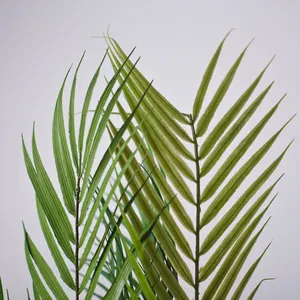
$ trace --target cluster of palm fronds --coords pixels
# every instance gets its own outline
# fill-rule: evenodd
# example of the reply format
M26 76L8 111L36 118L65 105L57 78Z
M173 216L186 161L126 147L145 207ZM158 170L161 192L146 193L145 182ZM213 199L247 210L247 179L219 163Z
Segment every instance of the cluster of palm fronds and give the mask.
M53 120L53 149L60 189L58 193L49 177L39 154L34 129L32 136L32 159L23 141L23 147L26 167L36 195L36 204L42 230L53 259L53 270L41 255L25 228L25 252L29 270L32 278L34 299L93 299L189 299L182 283L190 285L193 289L193 299L239 299L268 247L262 253L246 272L233 292L233 286L248 256L268 221L258 227L274 198L267 201L280 177L261 193L256 199L252 200L273 173L281 161L289 146L248 186L227 211L223 209L250 173L266 154L288 122L276 132L234 173L232 171L251 146L277 109L282 99L258 122L227 155L230 144L239 138L239 133L259 107L271 88L272 82L245 108L269 64L260 73L212 129L211 123L217 110L232 82L248 47L243 50L228 72L205 109L202 105L220 55L226 36L215 52L205 72L194 102L192 114L183 114L166 100L138 70L131 60L132 52L127 56L116 41L106 36L108 49L87 90L78 126L75 121L75 101L77 76L82 58L75 72L70 93L68 123L63 115L63 95L68 73L58 95ZM91 99L105 58L109 59L114 71L113 77L107 83L95 109L90 113ZM205 226L214 222L214 226L202 241L199 235ZM98 161L97 152L104 144L108 144L103 156ZM200 185L203 177L208 174L212 175L204 188ZM113 120L113 115L123 121L119 128ZM261 283L259 283L247 299L252 299ZM193 217L186 211L189 204L195 213ZM195 245L193 250L187 232L193 237ZM106 133L110 136L110 144L103 139ZM4 299L2 288L0 281L0 299ZM207 282L202 289L201 282ZM189 265L193 265L193 274ZM205 201L206 209L202 212Z

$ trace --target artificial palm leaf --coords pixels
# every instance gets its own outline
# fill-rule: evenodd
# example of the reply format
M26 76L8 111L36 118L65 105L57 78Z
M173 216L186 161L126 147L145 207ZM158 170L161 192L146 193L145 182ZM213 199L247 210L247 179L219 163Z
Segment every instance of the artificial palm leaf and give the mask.
M109 144L100 162L95 162L96 153L114 107L118 100L124 85L135 67L134 64L125 79L118 85L119 75L124 65L117 72L107 84L101 96L90 123L88 119L88 112L102 64L104 63L105 55L95 73L87 90L81 115L78 136L76 132L75 111L76 84L82 57L75 72L71 90L69 105L68 128L65 127L65 118L63 112L63 101L66 82L70 69L64 80L58 95L54 112L52 130L53 150L60 190L56 189L42 161L37 144L35 130L32 135L32 159L22 138L24 157L27 171L35 191L38 214L42 230L60 278L55 275L55 271L43 257L25 229L25 252L29 270L33 281L35 299L68 299L70 294L74 293L77 300L85 290L87 299L93 297L100 273L104 273L108 255L117 260L117 266L119 270L127 258L132 258L132 253L127 251L132 247L122 242L127 239L121 234L116 236L116 232L120 232L123 220L133 200L123 208L118 205L118 214L122 213L122 217L110 213L108 222L105 218L110 210L111 201L116 194L127 170L131 166L137 150L133 151L127 161L119 170L118 175L111 186L109 185L117 168L117 164L127 145L137 133L136 129L123 141L123 136L151 85L149 84L145 89L133 111L126 119ZM94 247L97 236L104 226L107 226L98 246ZM126 278L133 274L143 272L138 267L133 266ZM145 289L145 280L139 279L133 289L142 282ZM118 248L115 254L112 241L116 241ZM133 199L142 191L143 184L138 189ZM154 293L151 288L141 292ZM112 96L111 92L114 88L118 89ZM110 268L115 268L114 264L110 261ZM112 155L118 148L116 156ZM85 268L88 259L90 263ZM104 195L108 189L108 195Z
M43 163L39 149L34 128L32 136L32 158L22 137L23 152L27 171L35 192L37 209L42 231L53 259L53 265L46 261L24 227L26 259L33 283L33 294L35 299L64 299L75 298L112 300L143 299L240 299L247 285L269 246L262 253L246 271L235 289L235 283L248 257L268 222L264 218L277 195L272 195L282 175L268 184L291 144L284 147L281 153L251 182L247 177L255 171L268 154L291 119L281 126L269 137L264 137L261 145L255 149L255 143L278 110L285 95L257 122L253 119L274 83L263 88L253 100L253 95L260 87L260 82L273 59L263 66L238 99L222 113L223 117L217 120L217 112L226 101L227 92L234 86L236 77L250 46L251 42L243 49L226 74L211 99L207 99L207 92L214 77L229 32L219 45L205 71L194 101L191 114L182 113L157 90L136 67L139 58L133 62L133 50L127 56L118 43L107 34L105 38L108 48L94 74L86 91L78 124L75 115L76 87L83 55L74 73L71 86L67 121L64 115L65 86L70 70L64 79L58 95L53 116L52 131L53 151L59 188L55 186ZM110 61L114 73L111 79L106 79L106 85L92 114L91 109L96 89L106 57ZM193 289L193 296L189 296L183 287L182 280ZM105 151L98 162L97 154L100 146ZM262 282L260 282L247 299L252 299ZM107 133L111 139L104 148L104 138ZM4 298L0 279L0 299ZM186 230L194 238L193 242L187 237ZM204 187L202 180L206 175L208 179ZM192 208L194 215L188 214L188 207ZM245 134L248 125L253 127ZM241 195L237 197L237 191L242 191ZM229 205L229 209L224 211L225 205ZM207 288L201 288L204 281ZM203 237L204 227L207 233Z
M268 200L280 178L266 188L254 202L254 197L268 181L282 160L290 145L286 146L282 153L252 182L247 182L247 178L266 156L291 118L270 137L266 138L259 148L250 157L248 153L254 146L254 141L263 134L265 127L274 116L285 95L257 122L253 118L272 86L273 82L265 88L253 99L252 95L260 86L260 82L273 59L267 63L231 107L222 113L223 117L217 121L215 117L221 103L226 102L226 93L234 85L234 81L251 42L244 48L227 73L211 99L206 99L207 91L214 78L214 72L218 65L225 42L228 38L228 33L218 47L205 71L195 99L191 114L181 113L152 85L139 109L134 117L138 125L130 124L127 128L129 135L138 126L140 133L135 135L132 139L140 156L135 156L133 163L128 169L127 180L132 177L132 169L140 163L150 172L155 186L150 181L139 196L143 201L136 201L157 210L165 200L175 196L174 202L170 204L170 210L161 216L161 228L169 234L172 240L167 242L163 241L165 235L158 228L152 231L157 243L169 259L177 275L194 288L193 299L226 299L232 293L234 299L239 299L262 256L254 264L248 271L235 291L231 291L233 285L256 241L267 223L254 235L254 231L261 221L275 197L262 209L263 204ZM149 83L145 76L136 68L132 70L134 64L117 42L108 35L104 37L108 46L108 56L115 73L120 75L118 79L120 84L131 74L123 87L123 94L130 110L133 111L143 91ZM194 252L190 253L189 241L184 238L184 228L175 225L175 215L185 228L193 232L195 244ZM194 275L192 279L183 269L186 260L190 260L194 267ZM165 286L172 292L175 299L182 299L180 295L173 293L174 287L172 282L161 275ZM136 175L135 184L130 186L132 192L137 189L145 174L141 173ZM146 218L153 218L153 214L148 207L139 207L141 214ZM123 167L131 152L127 145L127 150L123 152L119 162ZM214 224L204 239L200 239L203 228L209 224ZM117 103L119 113L124 121L128 115L122 105ZM195 212L192 221L186 209L191 204ZM207 175L211 176L208 183L203 187L202 178ZM210 279L206 290L202 289L200 283ZM253 127L246 135L243 128L249 124ZM244 189L242 194L236 200L236 191ZM232 206L224 214L224 206L229 204ZM244 213L243 208L250 202L250 206ZM201 263L204 254L207 258L205 264ZM158 273L161 266L153 263ZM145 122L141 121L152 112ZM117 130L110 124L111 131ZM150 148L152 155L146 155ZM124 65L120 73L116 72ZM221 220L215 220L220 214ZM139 157L146 158L139 162ZM242 164L236 169L242 159ZM238 146L229 148L233 144ZM194 170L190 169L194 163Z

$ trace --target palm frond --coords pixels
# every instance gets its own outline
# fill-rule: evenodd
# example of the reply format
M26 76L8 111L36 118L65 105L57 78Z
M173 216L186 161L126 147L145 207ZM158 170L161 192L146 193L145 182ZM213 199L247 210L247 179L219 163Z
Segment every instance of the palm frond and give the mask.
M244 186L248 177L262 161L293 117L282 126L258 148L251 157L247 157L249 150L254 148L254 141L264 132L264 128L274 116L285 95L263 116L235 147L230 150L229 146L238 140L245 125L249 124L273 85L273 82L265 88L251 101L252 95L259 85L274 57L262 69L231 107L223 113L223 117L219 120L212 122L221 103L225 101L227 92L231 87L251 42L243 50L225 76L204 111L202 107L220 57L228 33L216 50L205 72L196 96L191 114L181 113L163 96L152 85L146 96L141 108L135 115L136 122L140 124L150 110L155 112L139 126L141 133L136 135L132 139L142 158L151 148L151 155L147 155L143 163L145 170L150 170L155 187L149 182L143 193L143 203L151 203L151 206L157 209L162 205L162 200L176 195L174 202L170 206L171 210L162 214L161 223L172 239L173 244L163 242L160 231L153 230L153 235L180 277L194 287L194 299L227 298L238 275L267 222L254 234L255 229L263 218L276 196L262 209L263 205L271 195L281 177L263 191L257 199L253 200L254 196L260 191L274 173L292 143L288 144L282 152L254 181L249 183L243 192L224 215L222 208L234 198L237 190ZM131 111L134 109L143 89L149 82L136 67L123 88L123 95ZM125 62L127 56L118 43L107 34L108 56L115 72L124 64L119 79L120 83L129 73L133 64L130 59ZM239 298L263 255L250 267L232 296L234 300ZM183 226L194 234L196 244L194 253L190 253L189 247L190 241L185 240L182 228L173 226L173 214L177 217ZM187 258L194 264L194 275L192 279L182 269L182 260ZM205 238L200 240L200 233L208 223L215 223ZM189 204L194 207L196 218L192 221L185 208ZM216 274L211 279L206 290L200 290L200 283L209 279L215 270ZM127 113L119 102L117 105L120 116L125 120ZM202 188L202 178L209 174L212 179ZM209 255L205 264L201 267L202 255ZM242 159L246 160L233 174L233 171ZM127 131L132 132L135 128L134 124L130 124ZM124 151L124 164L130 152ZM140 208L142 216L147 216L148 212ZM248 203L252 204L246 211L241 213ZM203 213L202 208L205 202L209 204ZM163 279L166 286L173 293L169 284ZM138 166L138 158L134 157L134 164ZM195 164L195 172L191 168L191 164ZM194 192L190 189L192 185L196 186ZM216 217L220 215L221 219L216 223ZM217 167L219 160L225 161ZM143 173L136 178L143 179ZM214 249L217 242L220 244ZM164 175L159 171L163 169ZM143 143L141 136L145 139Z
M76 90L80 69L85 53L81 57L73 76L70 90L67 123L64 114L65 87L71 70L67 72L59 91L53 115L52 132L53 151L59 188L55 186L43 163L37 143L35 125L32 134L32 155L30 155L22 135L22 144L26 168L35 193L36 205L41 228L53 260L53 266L46 261L34 243L24 226L26 260L33 283L33 294L35 299L68 299L70 294L87 299L123 300L132 299L190 299L182 285L183 280L193 289L193 299L240 299L270 244L242 275L246 260L269 221L268 210L278 194L272 195L283 175L277 176L276 171L292 142L285 146L281 153L251 181L247 180L269 153L282 133L294 116L281 126L255 150L255 142L265 132L265 128L275 116L285 96L280 98L258 122L253 119L264 100L268 97L274 81L252 98L273 59L262 67L237 100L217 119L218 112L232 86L252 41L241 51L217 88L211 99L206 99L230 31L219 44L206 69L196 95L191 113L183 113L170 103L136 67L139 59L133 60L134 49L127 55L116 41L107 34L105 38L108 48L91 79L86 91L78 124L75 119ZM96 88L107 57L115 74L109 79L105 77L106 83L94 110L92 106ZM111 137L99 161L97 154L106 134ZM247 298L253 299L263 279ZM0 300L5 298L0 278ZM248 125L253 126L246 134L243 129ZM238 276L242 276L237 286L233 291ZM190 207L195 212L192 217L188 212ZM117 129L115 118L122 123ZM194 238L194 244L187 235L186 231ZM209 178L205 187L201 180ZM229 205L228 211L224 211L225 205ZM243 192L237 198L237 191ZM250 149L254 154L249 157ZM204 281L206 288L201 288Z
M123 87L135 66L133 65L126 78L121 82L113 96L111 92L117 85L122 66L108 83L101 96L90 124L88 120L88 112L102 64L103 64L106 54L102 60L94 75L88 88L83 105L78 136L76 134L74 112L77 78L83 55L78 65L73 79L69 104L68 128L65 127L65 119L63 113L63 95L69 70L60 89L56 103L53 119L52 133L53 141L53 150L56 166L57 175L62 196L56 190L44 166L37 146L35 128L32 135L32 160L22 137L23 150L26 168L35 192L38 213L42 230L60 277L59 279L38 250L25 228L25 250L28 267L33 281L34 293L35 298L51 299L54 297L58 299L68 299L68 293L73 292L78 300L80 294L86 290L86 299L90 299L94 292L100 274L104 272L104 266L109 253L117 260L119 268L125 257L120 257L120 249L114 254L111 241L118 240L118 247L125 247L120 235L114 236L122 224L123 215L121 221L116 222L117 215L111 215L105 232L94 254L93 247L101 227L106 221L104 217L108 211L110 203L133 160L137 150L133 151L130 157L121 169L110 189L108 196L103 200L104 193L107 189L117 165L119 159L137 131L132 132L125 142L122 138L151 85L146 88L132 113L127 117L120 129L116 131L115 135L99 163L94 166L95 155L114 107L118 100ZM99 216L94 223L95 216L103 201ZM86 261L92 255L88 268L84 268ZM131 204L122 211L125 215ZM136 267L133 272L141 272ZM118 149L116 156L111 155ZM74 273L69 267L73 265ZM120 140L122 144L119 148Z

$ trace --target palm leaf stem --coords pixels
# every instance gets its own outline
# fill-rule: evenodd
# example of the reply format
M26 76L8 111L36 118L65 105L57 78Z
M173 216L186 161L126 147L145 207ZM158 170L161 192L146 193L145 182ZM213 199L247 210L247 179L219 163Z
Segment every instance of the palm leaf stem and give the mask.
M199 254L200 250L200 217L201 213L200 198L200 192L201 194L200 185L200 162L199 149L196 132L195 125L195 121L192 116L191 114L189 117L191 126L193 143L194 145L195 167L196 167L196 229L195 233L196 237L195 258L195 276L194 283L195 295L194 299L199 300L199 293L200 279L199 274L200 262L200 258Z
M79 243L80 239L79 234L79 210L80 190L80 179L81 181L80 175L77 179L76 193L75 198L75 286L76 300L79 300L80 291L80 287L79 276L80 276L79 272L80 268L79 263Z

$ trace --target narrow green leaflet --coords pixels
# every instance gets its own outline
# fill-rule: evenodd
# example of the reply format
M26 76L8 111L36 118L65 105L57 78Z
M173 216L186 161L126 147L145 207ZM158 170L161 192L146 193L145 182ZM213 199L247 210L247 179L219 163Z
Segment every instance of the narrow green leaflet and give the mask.
M103 267L105 261L103 258L100 266L99 268L99 263L97 266L97 260L99 256L101 250L104 246L104 249L102 255L106 258L109 253L111 247L111 243L107 242L106 246L105 243L107 236L107 235L110 231L110 227L107 227L101 240L95 252L91 261L90 262L80 285L80 290L79 288L80 293L85 289L88 282L91 279L91 275L96 268L97 268L101 271ZM89 295L92 295L96 286L96 284L91 284L88 291ZM84 254L83 254L81 259L84 259ZM82 267L82 263L80 261L80 267ZM111 242L113 241L112 237L111 239L110 237ZM95 271L93 276L94 277L96 272ZM99 261L100 263L101 259L101 257ZM99 275L100 277L100 271L99 273L98 271ZM97 283L95 280L93 281Z
M258 76L246 90L235 103L226 113L222 118L217 124L212 131L205 140L202 145L200 150L201 158L202 159L207 156L207 155L215 145L222 135L233 121L245 105L253 93L271 62L272 62L273 58L268 64L262 71Z
M129 290L130 296L132 298L129 298L133 300L137 300L139 299L138 297L140 293L139 291L139 293L134 291L128 284L126 285L128 290Z
M198 137L203 136L207 130L212 119L218 107L222 101L224 97L232 82L238 68L242 60L245 53L252 41L246 46L246 47L232 66L231 68L226 75L216 92L205 111L204 112L201 116L196 128L196 133Z
M26 233L24 230L25 236L25 254L28 267L31 277L33 281L34 287L34 293L35 299L39 299L39 297L36 297L36 294L40 295L43 298L41 299L52 300L52 298L45 287L39 276L39 275L36 270L32 260L26 237Z
M27 296L28 300L31 300L29 290L27 288ZM1 297L0 299L1 300Z
M49 196L53 199L52 201L56 204L58 213L60 214L60 217L65 226L69 236L70 236L71 241L73 242L73 232L72 227L64 210L60 202L60 200L47 173L41 159L37 145L36 140L35 134L35 130L33 127L32 142L32 153L36 170L37 175L39 178L42 184L45 188Z
M111 255L112 259L111 258L112 265L111 270L108 270L111 275L111 279L107 279L110 281L110 287L115 282L116 278L121 271L122 267L126 261L126 259L125 255L123 251L123 246L122 241L119 235L117 233L115 237L114 247L111 247L115 250L111 251ZM128 278L129 285L128 283L123 291L123 295L125 299L129 298L128 290L128 286L133 288L137 284L135 280L133 279L132 274L130 271L129 273L125 279L125 280ZM104 223L106 228L111 226L111 224L114 224L114 217L116 210L113 212L110 211L109 206L106 210L106 215L108 219L108 222L104 221L103 223ZM100 209L100 211L105 204L105 200L101 201L102 205ZM105 291L106 291L105 295L108 293L109 287L105 287ZM130 247L132 246L132 243L127 238L126 241L128 240ZM118 202L117 197L116 195L115 198L115 202ZM107 278L103 270L102 275L103 275ZM116 170L116 174L118 177L118 173ZM117 299L119 298L118 296Z
M69 131L69 138L71 149L72 154L73 162L76 168L78 174L80 173L79 164L78 153L76 137L75 126L75 97L76 91L77 75L81 64L85 54L85 52L84 52L76 69L73 79L70 97L69 108L69 121L68 125Z
M111 251L112 243L113 239L109 238L107 243L105 246L105 241L107 240L107 236L110 231L111 228L107 227L101 240L98 245L96 250L95 250L91 260L89 262L88 267L85 273L81 282L79 292L82 293L90 279L92 280L92 281L88 289L88 295L92 295L96 287L98 278L95 280L92 279L95 277L96 271L98 268L97 276L100 276L101 272L103 272L103 267L105 263L105 259L107 258L110 251ZM103 247L103 251L102 256L103 257L102 261L100 256L99 262L97 262L98 258ZM93 276L91 278L91 276L93 272ZM81 257L84 258L84 256ZM82 267L81 264L80 267Z
M105 293L104 299L108 300L109 299L119 299L120 296L126 283L127 279L129 275L132 271L132 268L129 256L125 261L120 271L119 272L118 276L106 294Z
M51 195L48 190L45 184L38 175L35 170L28 153L23 138L23 150L25 163L27 170L29 176L36 193L37 197L40 202L42 208L46 215L52 229L60 245L68 258L73 262L74 260L74 254L69 241L74 242L74 236L71 225L63 208L58 198L52 198L52 201L49 201L49 195Z
M125 222L126 229L127 229L130 235L134 245L134 249L136 249L138 257L142 260L144 260L145 256L143 244L149 237L152 231L158 220L160 214L147 226L145 228L139 238L135 230L128 219L122 208L119 206L122 215ZM147 280L145 275L143 271L139 268L135 258L132 252L128 247L125 241L124 244L124 239L122 233L120 233L120 230L117 226L117 230L118 230L123 241L123 244L127 254L131 261L132 266L135 272L141 287L143 291L147 293L151 297L155 297L152 291L151 287L146 284ZM133 263L132 258L134 261Z
M276 280L274 279L276 278L266 278L262 280L261 280L257 286L256 286L247 299L248 300L253 300L255 295L256 295L256 293L259 288L264 281Z
M83 108L81 115L80 126L79 131L78 144L79 158L80 168L82 163L83 144L85 131L87 115L94 89L98 79L99 73L104 61L107 54L107 52L106 52L92 79L86 93Z
M231 33L232 29L225 37L220 44L217 49L210 61L206 69L204 74L199 88L197 92L193 107L193 118L194 122L198 117L208 88L210 82L216 66L225 41L228 36Z
M75 290L75 284L73 279L61 253L57 245L52 233L50 229L46 218L39 201L38 200L36 201L38 214L41 227L42 230L48 246L55 263L62 279L72 290Z
M271 244L272 243L270 243L263 252L260 256L251 266L247 272L244 276L242 280L235 291L231 299L232 300L239 300L243 292L249 281L251 277L252 276L261 260Z
M56 278L56 277L44 259L41 255L29 236L25 229L25 240L26 246L31 256L39 270L45 281L55 297L57 297L57 299L65 299L67 300L68 298L63 289L60 285Z
M76 190L76 183L74 171L70 153L69 148L67 142L65 129L64 122L62 101L63 97L63 93L65 84L69 71L66 75L58 95L55 108L53 119L52 130L53 150L57 171L57 173L62 192L63 193L64 201L69 212L73 215L75 214L75 210L74 197Z

